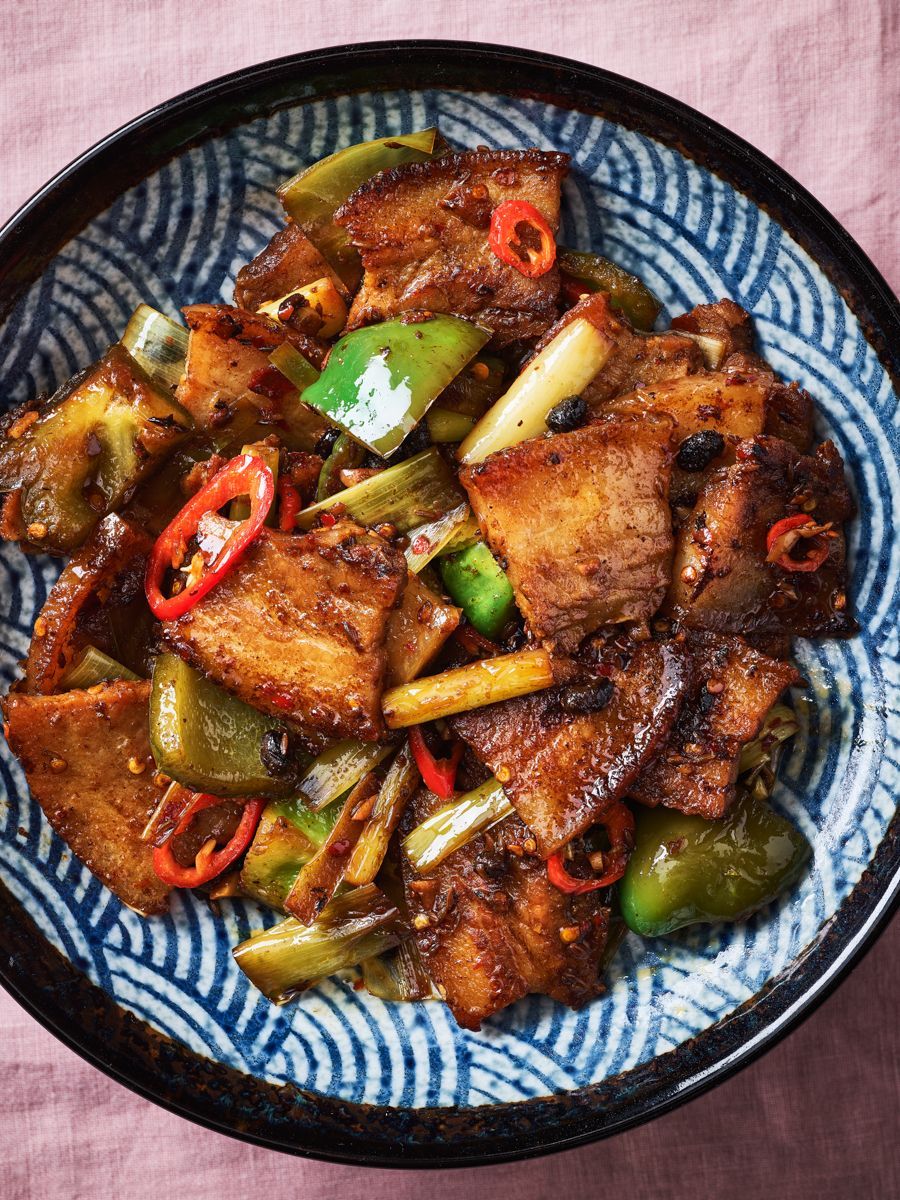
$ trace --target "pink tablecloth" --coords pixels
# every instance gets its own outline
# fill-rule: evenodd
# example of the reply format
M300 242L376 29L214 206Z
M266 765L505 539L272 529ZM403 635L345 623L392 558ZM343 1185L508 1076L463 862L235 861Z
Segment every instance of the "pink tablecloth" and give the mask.
M5 151L0 183L0 221L80 150L129 118L191 85L268 58L325 45L394 37L444 37L520 44L596 63L660 88L711 115L773 156L825 203L856 237L895 288L900 287L900 10L894 0L789 0L702 1L628 0L615 5L576 0L510 0L489 6L481 0L334 0L329 4L212 0L198 7L179 0L67 0L63 5L9 0L0 6L0 35L5 68L0 80L0 143ZM107 1080L47 1035L4 995L0 995L0 1193L3 1200L83 1200L183 1196L190 1200L223 1200L246 1196L404 1200L426 1189L443 1198L481 1193L499 1200L622 1194L630 1200L783 1195L792 1199L900 1196L896 1140L900 1066L895 1010L900 984L900 927L896 926L834 998L780 1048L715 1092L651 1125L595 1147L531 1164L435 1176L371 1172L299 1162L206 1132L161 1111Z

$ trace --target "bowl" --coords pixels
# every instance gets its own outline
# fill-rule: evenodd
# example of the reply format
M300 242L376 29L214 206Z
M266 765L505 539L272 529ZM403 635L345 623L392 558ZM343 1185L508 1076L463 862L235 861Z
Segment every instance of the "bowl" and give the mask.
M154 109L96 145L44 187L0 233L0 357L6 405L53 388L115 341L140 300L173 313L183 304L230 298L235 271L261 248L282 219L274 187L300 167L348 143L435 124L459 146L546 147L570 152L574 166L565 186L564 241L599 250L645 279L670 314L728 295L752 311L763 352L778 372L808 388L818 403L818 433L837 441L860 508L849 548L861 636L848 642L798 643L798 658L810 683L801 731L783 765L774 803L800 825L815 848L811 868L797 888L744 924L690 929L666 941L626 938L610 968L608 994L578 1013L536 996L503 1011L476 1033L459 1030L442 1004L387 1005L339 980L327 980L293 1007L274 1008L247 984L229 949L270 917L249 902L223 903L218 916L190 894L179 894L168 917L145 921L120 905L50 831L5 746L0 764L5 800L0 808L0 975L12 994L71 1048L144 1096L205 1125L278 1149L345 1162L397 1166L447 1166L494 1162L576 1145L646 1120L727 1076L782 1036L815 1006L872 941L896 904L900 883L897 819L900 575L897 392L900 306L865 255L816 201L762 154L696 112L647 88L589 66L519 50L445 42L402 42L350 46L282 59L217 80ZM8 685L60 564L4 544L1 555L0 668Z

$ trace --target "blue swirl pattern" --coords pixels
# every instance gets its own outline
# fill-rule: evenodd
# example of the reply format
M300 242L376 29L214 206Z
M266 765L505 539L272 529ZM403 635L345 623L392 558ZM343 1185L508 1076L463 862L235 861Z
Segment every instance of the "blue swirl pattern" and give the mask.
M388 1005L354 989L350 980L329 979L292 1008L274 1009L248 984L233 962L229 948L274 917L245 903L225 904L219 916L189 894L178 895L167 918L146 922L117 903L50 831L5 745L0 753L0 863L5 881L53 945L136 1016L200 1053L273 1082L287 1081L343 1099L395 1106L483 1105L568 1091L650 1060L723 1019L803 956L864 872L892 817L898 788L900 667L897 625L900 571L897 397L855 318L825 275L784 229L729 185L672 149L599 117L512 97L428 91L347 96L298 106L205 141L131 189L63 249L22 300L0 334L0 366L9 404L52 389L118 338L132 309L142 300L174 314L182 304L231 297L236 270L262 247L283 219L273 189L300 167L348 143L438 123L453 144L556 147L573 155L573 170L565 186L564 240L601 251L647 281L671 314L728 295L753 312L763 351L777 370L810 390L818 402L819 433L838 442L861 509L852 538L853 587L863 634L851 643L800 644L799 657L811 690L798 700L803 726L784 765L775 802L801 826L815 847L813 869L795 891L740 927L696 928L669 942L626 938L609 972L609 994L578 1014L535 996L496 1016L478 1034L458 1030L442 1004ZM48 559L26 558L7 543L0 551L0 674L9 685L58 566Z

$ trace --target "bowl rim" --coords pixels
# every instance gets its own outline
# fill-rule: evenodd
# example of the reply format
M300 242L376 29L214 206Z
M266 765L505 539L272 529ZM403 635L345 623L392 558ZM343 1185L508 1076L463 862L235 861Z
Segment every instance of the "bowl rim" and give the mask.
M616 1077L570 1092L530 1100L464 1109L384 1109L315 1096L316 1113L303 1113L309 1095L287 1085L277 1088L187 1050L123 1010L46 942L24 910L0 884L1 929L44 942L55 971L80 976L70 981L97 1011L113 1005L124 1047L102 1027L73 1027L71 1012L50 996L46 978L15 971L12 959L0 961L0 983L42 1025L87 1061L142 1096L201 1125L264 1147L346 1164L420 1168L494 1164L572 1148L642 1123L711 1088L768 1050L816 1009L876 941L900 902L900 820L896 815L863 875L800 961L728 1016L680 1046ZM329 95L428 88L532 97L602 116L655 138L716 173L771 215L810 253L848 303L897 389L900 378L900 302L859 245L811 194L759 150L696 110L649 87L594 66L539 52L477 42L414 39L359 43L290 55L213 79L155 106L97 142L51 178L0 228L0 321L68 240L130 187L191 146L263 116ZM248 1123L236 1117L227 1097L250 1078L259 1092L286 1093L284 1113ZM674 1062L686 1073L675 1084L659 1064ZM147 1062L135 1064L135 1038L148 1046ZM192 1069L203 1079L199 1091L183 1076ZM177 1079L154 1071L162 1062L177 1070ZM609 1116L605 1104L615 1102L619 1115ZM351 1112L356 1121L339 1133Z

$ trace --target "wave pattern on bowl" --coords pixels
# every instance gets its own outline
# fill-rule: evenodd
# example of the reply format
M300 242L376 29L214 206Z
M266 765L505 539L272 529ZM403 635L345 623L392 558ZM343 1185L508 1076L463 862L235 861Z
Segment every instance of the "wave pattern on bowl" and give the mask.
M602 119L533 101L433 91L360 95L308 104L255 122L187 152L121 197L58 255L0 332L0 368L11 404L55 387L118 338L133 307L142 300L175 314L182 304L231 297L235 273L273 234L282 218L273 188L296 169L347 143L437 123L454 144L555 147L573 154L573 172L566 184L565 241L600 250L646 280L672 313L727 295L753 311L763 351L778 371L808 387L818 403L820 435L833 437L846 460L862 513L853 533L854 585L863 635L850 643L800 644L799 659L812 687L799 734L783 767L776 803L799 823L815 845L814 868L795 891L743 926L693 929L668 942L626 938L611 969L609 994L579 1014L535 996L500 1014L476 1034L458 1030L442 1004L387 1005L338 980L324 982L294 1007L274 1009L249 986L231 959L230 946L274 917L249 904L224 902L219 918L187 893L176 898L169 917L148 922L123 908L69 853L28 797L23 774L4 746L0 755L0 872L50 941L129 1010L196 1051L271 1081L288 1081L335 1097L384 1105L479 1105L569 1091L647 1061L722 1020L800 958L864 872L892 816L898 785L897 709L900 674L897 622L900 571L897 397L853 315L819 268L777 223L716 176L663 145ZM0 551L0 670L10 683L58 565L4 545Z

